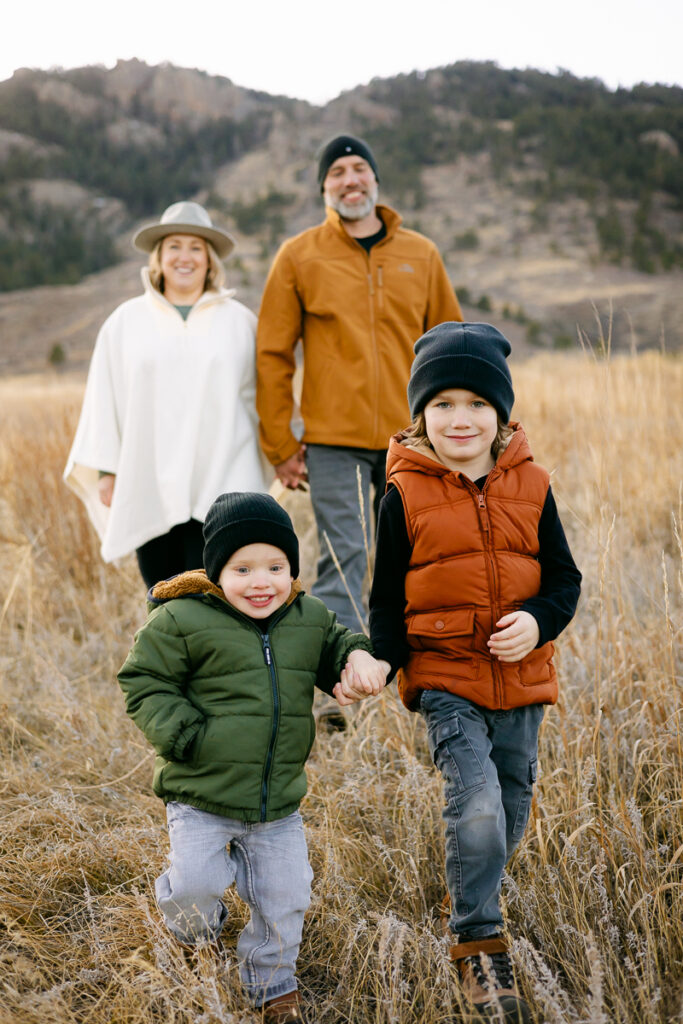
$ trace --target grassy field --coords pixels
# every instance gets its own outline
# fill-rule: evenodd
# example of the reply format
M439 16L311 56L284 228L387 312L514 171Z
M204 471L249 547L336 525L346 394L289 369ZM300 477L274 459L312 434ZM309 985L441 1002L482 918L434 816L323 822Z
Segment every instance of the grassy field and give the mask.
M540 745L540 776L528 830L504 881L505 906L520 981L537 1021L552 1024L659 1024L683 1020L683 847L681 695L683 359L654 352L611 358L586 353L540 357L515 368L516 416L524 423L538 460L553 471L553 486L573 550L586 579L578 615L557 646L562 699L545 716ZM116 568L101 563L97 542L79 504L60 480L80 401L81 381L47 380L0 381L0 737L3 767L0 839L0 1022L123 1024L246 1024L254 1019L240 996L233 943L246 915L236 895L226 896L232 913L222 960L203 950L188 960L165 933L150 896L167 851L163 806L150 792L152 757L145 741L125 715L115 674L146 611L135 563ZM309 765L310 792L303 806L316 882L299 964L302 990L321 1024L447 1024L461 1013L437 911L444 891L440 780L430 765L422 721L401 708L393 689L365 705L346 734L320 735ZM304 497L286 499L303 537L304 583L310 585L315 556L310 510Z

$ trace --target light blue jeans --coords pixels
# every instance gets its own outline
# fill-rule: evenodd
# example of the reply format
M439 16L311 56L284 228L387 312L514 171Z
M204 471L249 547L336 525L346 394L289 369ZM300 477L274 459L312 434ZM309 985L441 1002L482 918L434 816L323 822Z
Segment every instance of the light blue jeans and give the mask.
M225 891L234 881L238 894L250 907L250 919L238 938L237 952L242 983L253 1004L257 1006L270 999L298 989L295 972L305 913L309 905L312 875L301 818L298 812L272 822L247 823L203 811L179 802L171 802L166 806L170 844L170 866L155 882L156 899L167 926L178 939L189 944L217 938L226 922L227 910L223 897Z
M320 551L317 569L317 578L311 592L336 614L338 621L357 634L363 630L367 617L362 600L362 590L368 564L361 520L357 467L360 473L368 547L373 546L377 510L385 489L386 450L380 450L309 444L306 451L306 463L312 503L317 526ZM329 537L361 619L356 611L329 550L324 533ZM371 484L374 488L374 502L371 502Z
M462 939L477 939L491 936L502 930L503 922L500 906L500 892L504 868L522 836L528 820L537 767L537 740L545 706L536 704L510 710L489 710L451 693L429 689L422 692L420 710L427 725L429 748L433 761L443 776L446 804L443 813L446 837L446 880L451 899L450 929Z

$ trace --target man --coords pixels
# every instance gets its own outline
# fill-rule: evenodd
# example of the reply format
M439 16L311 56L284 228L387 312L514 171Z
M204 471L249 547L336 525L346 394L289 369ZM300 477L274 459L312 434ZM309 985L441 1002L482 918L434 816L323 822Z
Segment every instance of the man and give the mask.
M257 336L257 403L263 448L283 485L293 489L308 478L320 542L319 576L312 591L333 610L341 623L357 631L364 621L361 592L368 561L362 526L358 477L366 518L369 510L370 483L375 487L375 512L384 490L386 449L391 435L410 421L406 392L415 340L431 327L443 321L462 320L461 310L435 244L423 236L401 227L401 217L387 206L377 205L379 177L375 160L367 142L349 135L339 135L326 144L319 158L318 179L326 206L326 221L285 242L275 257L263 294ZM303 444L292 433L294 350L301 337L304 357L301 411L304 423Z

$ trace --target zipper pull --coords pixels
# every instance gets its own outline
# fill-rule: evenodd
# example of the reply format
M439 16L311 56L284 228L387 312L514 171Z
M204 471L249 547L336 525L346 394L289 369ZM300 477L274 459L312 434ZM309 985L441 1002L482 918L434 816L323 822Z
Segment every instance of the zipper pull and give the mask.
M372 297L375 294L372 273L368 273L368 278L370 294Z
M478 505L484 530L489 531L489 526L485 496L482 492L479 492L478 497Z
M263 645L265 662L269 667L272 663L272 659L271 650L269 644L269 634L262 634L262 641Z

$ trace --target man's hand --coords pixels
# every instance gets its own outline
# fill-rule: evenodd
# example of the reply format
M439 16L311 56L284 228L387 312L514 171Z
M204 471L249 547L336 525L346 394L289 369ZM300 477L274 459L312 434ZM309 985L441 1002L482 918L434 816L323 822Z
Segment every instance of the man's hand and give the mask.
M114 474L107 474L99 478L98 485L98 496L103 505L110 508L113 498L113 493L116 478Z
M492 655L502 662L519 662L537 646L540 635L539 628L536 620L530 613L520 610L504 616L495 624L502 631L492 634L488 642L488 646Z
M387 662L373 658L368 652L361 650L355 650L349 655L346 665L342 671L340 681L333 689L333 694L340 706L345 706L370 696L379 694L386 684L386 680L391 668Z
M290 489L297 489L301 483L307 481L307 474L304 456L305 450L305 445L301 445L300 450L282 463L274 467L276 475L283 485Z

